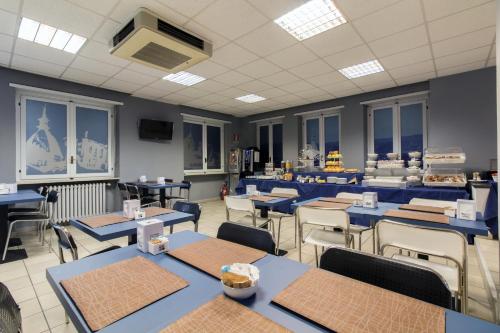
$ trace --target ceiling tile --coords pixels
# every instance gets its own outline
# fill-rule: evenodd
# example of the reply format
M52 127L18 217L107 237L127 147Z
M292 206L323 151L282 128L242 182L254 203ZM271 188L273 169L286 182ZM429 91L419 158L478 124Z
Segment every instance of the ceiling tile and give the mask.
M333 67L337 69L341 69L350 66L366 62L375 59L375 57L368 47L366 45L362 45L357 47L347 50L325 57L324 60Z
M288 95L278 96L272 99L278 102L293 105L291 104L298 103L306 104L309 102L302 97L297 96L293 94L286 94Z
M237 88L242 89L249 92L260 92L267 89L271 89L272 87L266 83L263 82L258 80L253 80L255 81L251 81L238 85ZM268 96L263 96L266 97Z
M297 66L289 69L289 71L301 78L305 79L308 78L327 73L334 71L326 62L320 59L314 61Z
M199 75L206 78L211 78L215 76L226 72L230 70L229 69L216 63L209 60L206 60L191 67L187 70L191 73Z
M318 101L323 100L330 98L332 98L332 95L319 88L313 88L313 89L301 91L296 93L297 96L309 99Z
M194 20L199 23L227 38L233 40L251 31L265 23L268 19L244 0L218 0L195 17Z
M109 54L108 45L89 40L85 44L80 51L79 54L108 64L123 67L129 64L130 62L126 60L113 55Z
M209 92L192 87L188 87L188 88L183 89L175 92L175 94L180 95L187 96L185 97L190 97L191 99L198 98L205 96L209 94Z
M73 68L67 68L61 78L67 80L86 84L98 86L105 82L109 77L88 72Z
M133 96L137 96L158 99L168 94L163 90L157 89L156 89L150 86L146 86L136 91L134 91Z
M138 73L127 69L124 69L114 76L117 79L134 83L145 85L149 84L156 80L157 78L151 76Z
M363 43L359 35L355 31L349 23L346 23L336 27L303 41L304 44L319 56L322 57L348 49L355 47Z
M392 77L396 79L416 75L422 73L426 73L434 71L434 63L431 59L427 61L425 61L418 63L412 64L397 68L388 70Z
M352 23L361 35L366 41L370 41L390 35L423 24L424 20L419 0L404 0L385 8L385 9L353 21Z
M438 76L445 76L454 74L461 73L478 69L486 67L485 66L485 61L479 61L470 63L464 65L464 64L458 66L450 67L443 69L438 69Z
M215 103L217 103L228 99L228 97L220 95L213 93L214 94L209 94L200 98L196 99L198 100Z
M92 37L92 39L98 42L106 44L109 44L113 37L119 30L121 28L120 24L110 19L107 19L103 24L96 32Z
M315 87L306 81L297 81L284 85L280 86L280 88L286 91L293 93L301 91L313 89Z
M496 55L496 44L493 44L492 47L492 49L490 54L490 58L493 57L497 56Z
M11 53L7 52L0 51L0 64L5 66L9 66L8 65L10 61Z
M219 91L218 94L225 96L229 98L234 98L239 96L246 95L248 92L238 88L232 87L227 89Z
M384 84L392 80L388 73L386 72L381 72L373 74L357 78L350 80L356 85L362 88L366 86L377 84Z
M389 81L374 84L362 85L361 86L361 87L364 92L368 92L372 91L381 90L394 87L397 85L393 80Z
M277 72L281 71L281 68L264 59L260 59L242 66L238 68L238 71L254 78L259 78L270 75Z
M335 3L344 15L348 17L351 21L382 9L400 0L375 0L377 1L369 0L335 0Z
M396 81L398 85L403 85L410 84L418 82L426 81L428 80L436 77L435 71L430 71L432 72L423 73L419 73L419 74L401 78L396 78L395 81Z
M138 9L142 7L150 10L159 16L168 21L178 25L182 25L188 21L187 17L158 2L154 0L121 0L117 6L113 10L110 15L112 19L123 24L127 22L137 13Z
M450 15L456 13L460 12L466 9L471 8L492 0L441 0L437 1L433 0L423 0L424 9L425 11L427 21L432 21L441 17Z
M63 0L40 1L38 0L24 0L22 11L22 15L24 16L66 31L80 35L88 38L96 31L103 21L103 17L89 10L85 9Z
M166 80L160 79L148 85L156 89L165 91L166 94L175 92L185 88L185 86L180 84L174 83Z
M271 0L273 1L265 0L246 0L251 4L262 12L271 19L274 20L278 18L301 5L307 1L303 0Z
M19 55L13 55L11 67L20 70L34 73L41 74L52 77L58 77L62 74L66 67L59 65L38 60L26 57Z
M97 13L98 13L103 16L107 16L113 8L119 1L120 0L87 0L83 1L79 0L67 0L70 2L81 7L88 9Z
M267 89L260 92L261 93L268 98L272 98L285 95L289 93L279 88L269 88L271 89Z
M308 78L307 81L316 86L322 87L324 85L328 85L347 80L345 79L347 78L337 71L335 71L328 73L319 75L311 78Z
M491 44L495 37L495 27L488 28L473 32L448 39L432 44L433 52L435 57L439 57L452 54L457 53Z
M277 52L267 57L267 59L271 61L277 65L285 69L294 67L317 59L316 55L309 50L301 44L296 44L283 50Z
M201 82L197 84L196 83L196 88L204 90L211 92L215 92L229 88L230 87L226 84L216 81L209 79L206 80Z
M441 70L447 68L475 62L480 61L486 62L490 50L490 46L484 47L467 51L456 54L438 58L435 59L436 66L438 70Z
M193 99L192 98L174 93L169 95L168 95L161 98L160 101L175 105L184 104L189 102Z
M297 40L274 22L270 22L237 39L236 43L260 56L266 56L297 43Z
M114 78L112 78L102 84L101 87L108 89L119 91L127 93L130 93L141 88L141 85L125 81L118 80Z
M191 18L197 14L209 5L215 1L213 0L198 0L194 1L178 0L157 0L161 3L188 17Z
M0 34L0 51L12 52L12 49L14 38L13 36L6 35Z
M159 70L139 63L131 62L127 67L127 69L146 75L151 76L158 79L163 77L169 74L168 72Z
M274 86L278 86L299 80L299 78L286 71L282 71L269 76L264 77L259 80L263 81Z
M0 9L1 9L12 12L13 13L17 13L19 9L21 0L8 0L6 1L0 1Z
M198 35L203 39L205 39L211 42L214 50L219 48L229 43L228 39L210 30L194 21L191 20L184 25L189 31Z
M393 54L398 53L410 49L428 44L427 31L426 33L425 25L420 25L420 26L403 31L390 36L379 39L368 43L370 47L373 51L378 57L382 57Z
M362 93L363 92L360 88L356 87L355 88L343 90L339 91L335 93L336 98L342 98L340 97L350 96Z
M496 14L495 2L491 2L480 6L428 23L429 31L432 42L440 41L441 40L495 25Z
M0 10L0 33L6 34L9 35L14 35L16 31L17 27L17 15L14 14L6 11Z
M20 39L17 39L14 50L14 53L36 59L43 61L65 66L69 65L72 61L76 55L70 53L59 50L46 46L24 40Z
M380 59L380 62L385 69L390 69L399 67L432 59L431 48L427 45L410 50L409 50L386 57Z
M182 104L192 107L197 108L204 108L214 103L204 100L191 100L189 101L183 102ZM174 97L174 101L176 98L177 97ZM168 96L165 97L168 98Z
M211 60L221 65L231 68L236 68L255 60L258 58L256 55L248 51L233 43L230 43L214 51L213 55Z
M224 73L213 78L213 80L223 83L229 86L235 86L245 82L251 81L253 79L250 77L235 71L230 71L225 73Z
M92 73L109 77L114 75L121 70L121 67L114 66L107 64L91 59L81 56L77 56L72 63L70 67L86 71Z

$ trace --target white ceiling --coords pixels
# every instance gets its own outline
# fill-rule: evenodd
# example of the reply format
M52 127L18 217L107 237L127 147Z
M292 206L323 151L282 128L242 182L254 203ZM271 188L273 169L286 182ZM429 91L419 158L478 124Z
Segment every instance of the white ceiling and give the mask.
M4 66L129 93L135 96L242 116L411 83L495 65L495 1L473 0L333 0L349 22L300 43L272 21L305 1L301 0L12 0L0 0L0 65ZM190 88L162 80L165 73L109 55L107 43L120 26L129 19L139 7L147 7L163 17L214 42L213 58L187 70L209 79ZM22 16L89 38L80 51L75 55L15 38ZM377 58L387 71L349 81L339 73L338 69ZM233 98L250 93L265 96L267 100L253 104L242 103Z

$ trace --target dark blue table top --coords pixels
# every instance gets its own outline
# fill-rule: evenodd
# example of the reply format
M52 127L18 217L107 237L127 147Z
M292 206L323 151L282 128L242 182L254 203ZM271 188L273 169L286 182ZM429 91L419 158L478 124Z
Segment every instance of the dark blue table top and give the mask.
M137 230L137 222L141 220L134 220L127 222L113 224L97 228L92 228L77 220L70 220L71 225L75 226L75 227L96 239L100 241L104 241L121 237L136 234ZM164 226L168 226L188 221L193 221L194 215L176 211L171 213L150 217L164 221ZM121 215L123 212L117 212L115 213Z
M135 246L130 246L47 269L47 279L79 332L90 332L84 320L71 300L60 285L60 281L110 264L119 261L137 256L143 256L183 278L189 282L189 286L142 309L104 328L100 332L157 332L176 320L222 293L222 289L220 281L167 255L159 255L155 256L138 251ZM254 263L260 270L259 290L256 295L241 303L295 332L325 332L325 330L315 324L271 303L271 299L311 267L282 257L268 255ZM499 326L446 309L446 332L452 333L479 332L498 332ZM169 249L174 249L206 238L207 236L188 231L184 231L169 236Z
M254 200L255 206L260 207L265 207L272 208L286 204L290 204L291 203L295 200L297 200L297 198L278 198L268 201L262 201ZM240 195L237 197L246 198L250 195L244 194ZM267 192L262 192L259 194L265 196L266 194L270 194Z
M32 190L18 190L18 192L16 193L10 194L0 195L0 205L8 205L21 203L32 202L37 202L42 201L45 199L43 196L36 192Z
M158 189L174 188L178 187L186 187L186 188L190 185L183 183L166 182L165 184L150 183L146 182L146 183L137 182L132 184L136 185L138 187L142 188L153 189L151 190Z

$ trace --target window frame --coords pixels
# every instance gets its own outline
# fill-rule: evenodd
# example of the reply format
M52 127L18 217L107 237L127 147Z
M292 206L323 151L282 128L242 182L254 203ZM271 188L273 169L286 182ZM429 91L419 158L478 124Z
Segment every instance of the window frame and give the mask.
M268 127L268 148L270 161L261 161L265 163L269 162L276 163L274 160L274 151L273 147L274 143L273 130L274 132L273 125L282 125L282 131L283 129L283 118L277 118L275 119L271 119L260 121L256 123L256 138L257 146L260 150L260 131L261 127ZM284 155L283 132L282 133L282 155ZM282 163L279 160L278 163Z
M201 117L187 115L183 114L183 131L182 135L183 145L183 154L187 154L184 150L184 123L198 124L202 126L202 161L203 169L189 170L184 169L185 166L183 166L184 171L184 175L188 176L191 175L201 175L220 174L225 173L225 152L224 148L225 144L224 126L227 122L218 120ZM207 132L207 126L217 127L220 128L220 151L221 167L217 169L209 169L207 160L208 156L208 151L207 147L208 143ZM183 161L184 164L184 158Z
M114 107L115 103L100 103L98 99L90 98L86 99L85 96L72 95L68 95L55 91L53 92L49 91L25 90L21 89L16 92L16 182L20 184L25 184L51 182L64 182L109 179L115 178L115 111ZM66 160L67 170L66 174L30 175L26 173L26 100L31 100L66 105L67 118L66 122L67 138L67 143ZM108 113L108 171L100 173L77 173L77 165L76 112L76 107L82 107L105 111ZM74 163L71 163L72 156Z

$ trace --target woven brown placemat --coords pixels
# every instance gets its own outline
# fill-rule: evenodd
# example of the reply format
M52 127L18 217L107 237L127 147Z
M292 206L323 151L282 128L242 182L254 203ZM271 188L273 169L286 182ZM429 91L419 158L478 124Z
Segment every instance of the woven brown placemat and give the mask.
M350 204L333 202L319 201L314 201L305 204L302 206L308 207L325 208L340 209L345 210L351 207L352 205Z
M250 264L265 256L266 252L223 240L214 238L209 238L204 240L189 244L175 250L167 252L168 254L209 274L216 278L220 278L221 274L221 266L236 263L245 263Z
M266 196L277 198L289 198L289 199L298 197L297 195L288 193L269 193L271 194L266 194Z
M320 269L311 269L292 283L274 298L273 302L327 328L337 332L404 332L411 333L415 332L440 333L445 333L445 310L440 307L403 295L349 278Z
M268 196L270 195L252 195L247 198L254 201L268 202L266 201L276 200L276 197Z
M399 209L404 210L416 211L432 213L441 214L445 214L445 208L439 207L435 207L424 205L403 204L399 206Z
M113 224L121 223L130 221L133 220L122 215L114 214L104 214L106 215L90 216L92 217L81 218L79 221L84 224L92 228L96 228L105 226Z
M320 198L319 201L331 202L338 203L342 203L351 205L356 201L355 199L343 198Z
M398 210L390 209L392 210L387 210L384 214L385 217L403 218L407 219L423 221L436 223L449 224L449 217L445 215L432 213L420 212L405 210Z
M145 258L140 256L125 260L61 281L62 285L82 314L89 327L93 331L97 331L158 300L188 286L186 281Z
M159 333L219 333L223 332L228 333L251 333L260 332L265 333L292 332L271 320L224 296L225 295L221 295L182 317L175 322L164 329Z
M174 210L166 208L156 207L148 207L143 209L144 210L146 214L146 218L148 218L160 215L167 214L175 212Z

